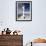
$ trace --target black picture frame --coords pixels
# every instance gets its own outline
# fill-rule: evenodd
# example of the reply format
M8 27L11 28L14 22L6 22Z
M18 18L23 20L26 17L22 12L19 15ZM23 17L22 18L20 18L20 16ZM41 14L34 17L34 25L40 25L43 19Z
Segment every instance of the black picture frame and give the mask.
M16 1L16 22L17 21L32 21L32 1ZM30 3L31 8L30 6L30 11L31 15L30 13L30 19L29 20L27 19L21 19L19 20L17 17L18 16L19 16L17 9L17 4L19 7L18 3L21 3L19 4L24 3L22 4L26 3L28 3L26 2ZM19 9L19 8L18 7L18 9ZM21 16L21 15L20 14L20 16Z

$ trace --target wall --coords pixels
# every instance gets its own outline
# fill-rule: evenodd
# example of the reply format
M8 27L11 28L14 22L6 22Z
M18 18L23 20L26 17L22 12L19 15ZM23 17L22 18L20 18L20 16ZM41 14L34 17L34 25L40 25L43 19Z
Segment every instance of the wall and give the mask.
M15 10L15 0L0 0L0 30L2 30L4 28L9 27L13 32L13 28L15 30L16 29L20 29L23 33L23 39L24 37L23 41L24 39L24 44L28 41L30 41L35 38L38 37L43 37L44 36L45 38L46 34L45 31L46 33L46 0L42 1L44 0L32 0L32 21L30 22L16 22L15 17L16 19L15 15L16 17L15 13L16 15Z
M46 0L42 1L44 0L33 0L33 5L32 6L33 12L33 16L32 27L32 31L36 32L32 35L32 38L41 37L45 38L46 36L46 2L45 4ZM34 36L34 34L35 34L35 35Z

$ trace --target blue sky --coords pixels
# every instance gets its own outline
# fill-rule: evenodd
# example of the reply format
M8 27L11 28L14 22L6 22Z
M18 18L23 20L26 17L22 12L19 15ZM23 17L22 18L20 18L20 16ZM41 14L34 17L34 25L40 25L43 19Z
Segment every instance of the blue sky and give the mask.
M25 10L25 11L29 11L31 9L30 5L31 6L30 2L28 3L18 3L19 9L23 7L24 4Z
M25 11L29 11L30 9L30 3L24 3L25 9Z

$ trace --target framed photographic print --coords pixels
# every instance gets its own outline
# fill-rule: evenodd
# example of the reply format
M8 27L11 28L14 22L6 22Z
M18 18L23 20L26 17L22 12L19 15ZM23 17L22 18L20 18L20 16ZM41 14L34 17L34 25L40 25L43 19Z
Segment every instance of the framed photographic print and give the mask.
M16 21L32 21L32 1L16 1Z

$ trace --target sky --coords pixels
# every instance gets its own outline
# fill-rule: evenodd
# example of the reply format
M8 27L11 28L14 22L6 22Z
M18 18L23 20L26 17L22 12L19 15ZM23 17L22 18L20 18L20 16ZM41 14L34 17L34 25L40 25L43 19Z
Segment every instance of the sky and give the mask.
M25 11L30 11L31 6L30 8L31 4L31 2L27 3L23 2L24 3L18 3L18 5L19 9L23 7L24 5Z
M25 9L25 11L29 11L30 9L30 3L24 3Z

